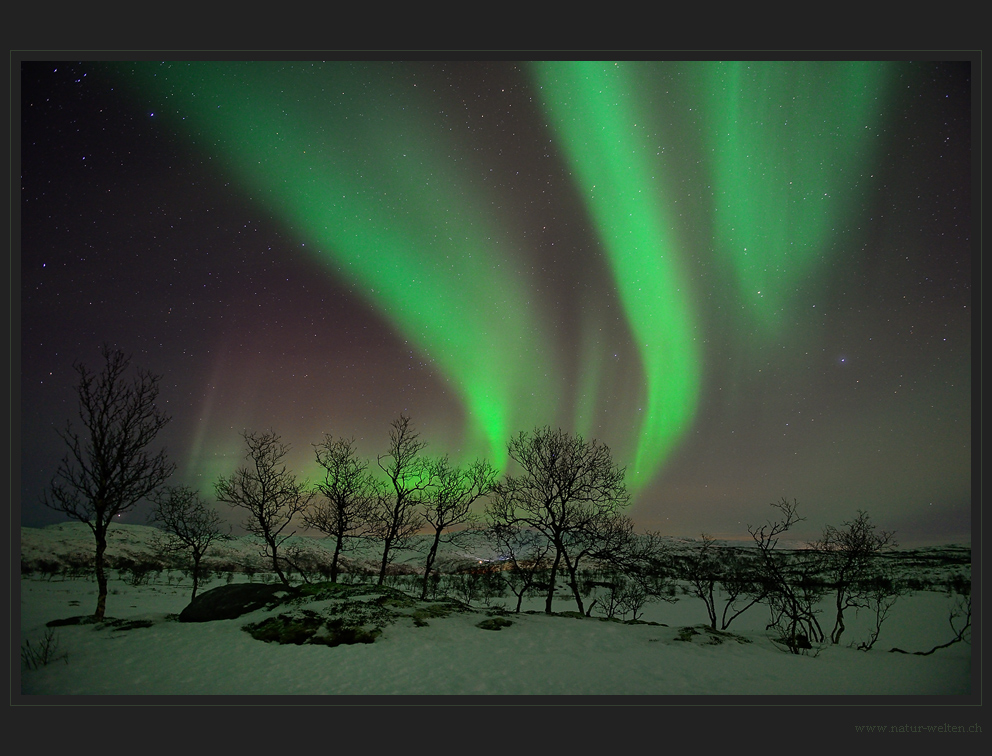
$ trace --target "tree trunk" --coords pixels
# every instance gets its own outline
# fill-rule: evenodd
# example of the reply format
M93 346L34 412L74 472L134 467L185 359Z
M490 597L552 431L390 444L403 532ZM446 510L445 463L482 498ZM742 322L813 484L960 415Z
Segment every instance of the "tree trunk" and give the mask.
M277 551L277 545L273 539L267 539L267 541L270 551L273 569L281 581L287 588L290 587L289 581L280 566Z
M569 583L580 614L585 614L583 603L577 581L577 565L573 565L566 553L565 558L566 567L569 577Z
M94 618L101 621L104 619L106 603L108 592L108 581L106 576L104 560L107 544L105 531L100 531L95 531L96 541L95 564L95 570L98 587L98 596L96 610L94 614Z
M713 630L717 630L717 619L715 603L714 588L713 584L711 582L705 592L704 601L706 604L708 616L710 620L710 626Z
M431 569L436 558L441 532L441 528L436 528L435 537L430 550L426 561L423 582L421 600L426 600L428 589L429 578Z
M556 556L551 568L549 579L548 594L547 594L545 611L548 615L552 613L552 605L554 594L557 572L562 552L559 547L556 552Z
M192 576L193 584L191 598L191 602L196 596L198 587L199 571L201 555L195 551L193 553L193 561Z
M841 636L845 630L845 626L843 620L843 591L838 591L836 604L837 610L835 625L831 635L831 642L834 644L838 644Z
M383 585L384 583L385 576L388 563L388 557L391 546L392 538L388 538L384 541L383 552L378 580L378 585Z
M330 578L331 582L335 583L337 582L339 558L343 543L343 535L339 533L336 540L334 553L332 559Z

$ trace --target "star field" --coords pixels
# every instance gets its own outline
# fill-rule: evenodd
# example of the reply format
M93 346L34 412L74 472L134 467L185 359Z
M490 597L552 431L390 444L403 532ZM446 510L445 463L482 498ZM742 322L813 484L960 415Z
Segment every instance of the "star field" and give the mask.
M972 192L971 78L969 62L611 62L307 61L22 62L20 89L21 516L24 526L55 521L38 502L63 453L57 431L75 411L73 361L97 367L103 342L134 355L134 363L163 375L161 401L173 418L163 437L181 481L210 494L214 480L241 462L241 431L273 428L293 447L293 464L303 476L315 473L311 445L327 433L355 438L359 453L371 458L384 449L391 419L407 412L433 452L466 461L482 456L503 468L510 435L550 423L607 443L627 470L636 526L682 536L742 537L782 497L799 500L811 536L864 510L902 543L969 541L972 529Z

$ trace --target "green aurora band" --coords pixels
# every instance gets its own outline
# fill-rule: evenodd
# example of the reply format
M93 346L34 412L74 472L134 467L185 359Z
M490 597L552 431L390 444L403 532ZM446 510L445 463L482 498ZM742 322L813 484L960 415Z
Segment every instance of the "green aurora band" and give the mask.
M655 476L692 422L701 396L702 356L696 335L701 329L685 264L699 240L698 231L686 230L675 215L679 166L666 160L659 142L684 146L689 128L700 131L701 162L712 180L710 245L732 273L743 314L737 329L757 348L775 341L803 305L804 284L824 271L841 224L859 209L859 184L887 104L888 63L832 63L751 62L673 63L572 62L536 62L532 67L545 109L573 170L609 261L643 364L646 403L635 458L627 474L635 491ZM696 123L680 114L695 112ZM683 94L667 98L669 88Z
M634 492L650 481L693 420L699 399L702 366L695 334L696 322L688 276L680 264L682 245L666 210L670 207L669 192L660 178L665 167L653 159L652 149L644 138L646 114L638 112L638 93L627 74L627 66L597 62L536 63L533 70L548 112L576 176L610 265L641 359L645 387L644 406L633 463L627 467L627 480Z
M871 149L888 104L889 64L877 62L759 62L702 62L685 66L686 76L701 96L700 109L704 143L710 158L713 187L714 243L718 256L732 268L746 317L744 329L763 340L774 338L791 319L804 294L802 283L823 272L835 251L837 231L861 207L859 185L870 181L864 170L871 160Z
M702 325L690 266L703 252L714 253L736 285L741 314L737 333L760 337L754 346L771 343L795 317L805 282L821 273L835 246L839 221L858 209L858 187L884 107L888 70L883 63L658 63L547 62L530 65L556 144L572 170L610 268L640 362L641 390L626 479L635 494L655 478L696 417L703 381ZM492 195L458 154L447 129L418 113L426 112L418 94L392 84L390 64L183 63L120 63L116 69L202 150L217 156L245 193L261 201L305 242L305 249L334 276L348 281L453 385L467 414L462 459L483 456L505 470L507 440L515 433L571 414L572 427L589 436L605 384L616 376L601 363L611 350L587 309L582 317L575 407L562 407L562 362L543 325L541 306L527 274L527 249L495 214ZM658 141L686 142L686 127L695 130L687 148L711 186L703 218L686 219L675 211L683 166L661 152ZM679 81L671 97L656 84L661 73Z
M417 118L407 95L388 85L388 70L368 70L346 64L317 67L259 63L137 64L140 88L168 98L160 109L194 136L199 147L218 153L246 191L262 200L307 241L306 246L331 272L357 285L359 294L388 317L393 326L439 367L461 397L470 426L461 457L486 456L501 470L507 462L506 444L513 432L533 425L536 418L553 418L557 406L556 373L533 301L538 300L520 273L522 261L496 220L477 209L491 204L483 195L466 200L472 181L468 174L436 156L449 154L451 146L428 138L440 128Z

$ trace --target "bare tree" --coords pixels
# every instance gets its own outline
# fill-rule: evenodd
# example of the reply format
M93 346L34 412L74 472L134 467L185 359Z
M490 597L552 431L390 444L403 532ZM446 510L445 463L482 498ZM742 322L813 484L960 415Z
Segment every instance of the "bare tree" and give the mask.
M419 530L423 523L418 511L424 493L433 483L431 468L421 454L426 444L413 429L409 416L402 415L391 423L389 450L377 458L378 465L388 479L382 488L370 522L370 530L373 536L382 541L383 548L378 581L379 586L383 584L390 556L398 546Z
M160 524L170 537L165 546L167 551L184 551L189 553L191 561L192 589L191 600L196 598L199 581L201 560L212 544L229 537L229 528L225 526L219 514L202 500L197 492L187 486L168 488L154 497L155 505L151 519Z
M512 524L502 523L494 523L485 529L485 536L498 555L498 560L506 564L499 574L508 588L517 598L515 612L521 612L523 598L538 588L538 577L541 572L549 567L548 556L552 548L551 542L538 532Z
M831 643L838 644L845 629L844 611L851 608L857 609L867 607L872 596L877 593L882 576L879 571L878 556L884 551L895 546L894 533L887 531L877 531L866 512L859 510L856 518L852 521L843 523L841 528L826 526L820 540L812 543L810 547L820 552L823 558L826 578L835 589L835 624L830 636Z
M284 460L290 449L275 432L254 433L246 431L243 435L246 445L249 464L241 467L229 476L220 478L214 486L218 500L249 512L243 526L248 532L262 538L265 546L265 555L271 560L272 568L284 585L289 586L289 581L282 568L279 548L293 533L284 532L295 516L305 511L315 494L304 482L299 482L294 474L288 471Z
M666 538L655 531L634 535L631 521L622 514L613 518L617 525L613 532L604 542L594 557L599 569L593 573L597 578L592 581L591 586L601 590L585 612L588 617L596 605L600 606L609 619L619 612L625 617L629 612L635 621L645 605L649 602L660 600L676 603L672 549Z
M563 567L568 571L569 584L580 612L584 611L577 578L577 557L584 552L589 543L614 530L614 518L630 500L624 482L624 470L614 465L609 447L594 440L589 444L580 436L544 427L529 434L521 432L508 443L509 456L521 469L520 475L506 477L496 487L487 512L491 525L530 528L544 535L551 543L554 553L550 571L545 611L551 613L557 572Z
M485 461L479 460L464 468L451 465L447 457L431 461L433 485L425 494L423 500L423 517L433 530L433 538L426 558L421 597L426 600L430 577L441 541L452 538L449 528L471 522L473 513L471 507L479 499L489 494L495 485L496 470Z
M77 391L82 429L78 431L70 421L60 435L69 449L42 501L46 505L88 525L95 537L95 571L98 587L97 606L93 616L100 621L105 615L108 584L105 566L108 528L116 517L128 511L163 485L176 466L168 462L164 449L152 454L148 449L170 418L156 407L160 377L144 370L138 370L133 378L127 378L131 357L104 345L101 351L106 363L99 374L92 373L80 362L73 366L79 376Z
M765 598L763 583L756 581L753 563L746 555L729 548L716 546L712 537L702 533L701 539L691 554L680 565L680 577L689 584L689 592L705 603L711 628L717 629L718 608L717 603L717 585L724 591L723 608L720 617L720 630L727 630L734 619Z
M358 458L353 439L336 438L326 434L324 440L315 446L316 460L324 470L324 480L316 485L323 498L314 501L313 505L304 512L303 518L307 526L334 538L335 544L330 571L330 582L336 582L339 570L339 559L348 539L359 535L368 527L379 490L375 480L368 471L368 463Z
M597 516L590 517L579 527L564 537L566 548L562 556L571 589L579 611L589 615L591 607L586 610L582 600L584 593L579 576L583 562L605 567L615 575L615 582L626 584L625 593L628 599L638 595L639 608L656 597L656 590L664 581L661 573L650 568L650 554L644 549L651 536L641 538L633 534L633 522L620 510L598 512Z
M874 617L874 624L867 639L858 644L858 650L869 651L873 648L879 637L881 628L888 616L889 612L902 592L888 577L879 577L867 587L861 586L864 598L863 604Z
M716 548L712 538L703 532L700 542L688 559L680 564L680 576L688 583L690 592L704 602L712 630L717 628L716 588L721 572Z
M817 618L817 606L823 594L823 585L817 574L820 564L818 552L811 550L788 553L777 548L781 536L804 518L798 516L798 502L784 499L771 505L781 511L781 518L760 527L747 526L759 553L757 582L772 615L768 628L777 628L781 634L781 641L795 654L805 653L823 640L824 635Z

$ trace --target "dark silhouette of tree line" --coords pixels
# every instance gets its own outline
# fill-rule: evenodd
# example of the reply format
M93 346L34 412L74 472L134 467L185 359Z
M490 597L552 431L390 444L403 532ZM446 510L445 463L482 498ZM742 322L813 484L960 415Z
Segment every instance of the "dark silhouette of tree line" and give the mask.
M615 465L608 445L546 426L519 433L507 442L512 473L501 477L484 459L459 467L446 456L430 457L409 416L402 415L391 423L386 451L375 458L375 467L359 457L354 440L327 434L312 449L323 476L314 484L301 480L286 465L289 447L275 431L244 431L245 461L232 474L220 477L213 486L217 500L245 513L243 528L259 538L273 573L289 587L291 569L306 576L307 570L286 543L300 523L334 543L327 579L336 582L342 573L341 557L358 537L380 545L377 581L382 585L398 552L409 548L414 535L427 534L419 591L421 600L437 593L439 546L469 534L485 537L499 558L461 573L460 591L470 598L484 591L513 596L518 613L526 596L543 596L545 611L551 614L558 585L566 587L580 615L630 616L637 621L647 601L674 600L676 583L704 602L711 629L726 630L736 618L759 603L769 609L769 626L785 649L804 654L829 642L840 643L849 610L874 612L875 629L859 648L870 650L899 591L880 556L895 545L891 532L877 530L865 511L840 527L827 526L819 539L798 550L779 548L780 539L801 520L797 501L773 503L778 518L749 529L751 548L721 548L706 534L688 552L675 550L669 540L656 533L636 534L625 510L630 502L623 468ZM68 449L42 501L48 506L88 525L95 537L94 569L99 590L94 618L105 618L107 591L105 556L109 524L146 498L153 503L153 521L169 535L166 548L189 555L195 599L201 562L211 545L229 536L218 513L190 487L165 485L175 468L163 450L152 453L151 446L170 418L156 406L160 377L139 369L129 378L130 356L104 346L104 368L97 374L76 363L79 425L70 421L60 433ZM833 627L827 635L820 624L821 603L832 595ZM951 621L959 641L967 628ZM970 604L959 612L970 623Z

